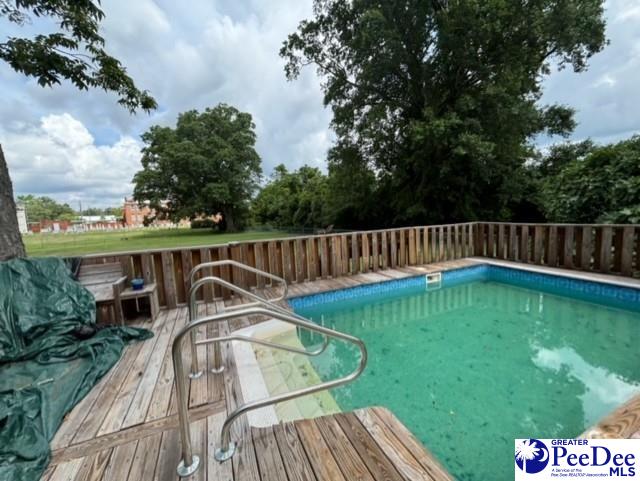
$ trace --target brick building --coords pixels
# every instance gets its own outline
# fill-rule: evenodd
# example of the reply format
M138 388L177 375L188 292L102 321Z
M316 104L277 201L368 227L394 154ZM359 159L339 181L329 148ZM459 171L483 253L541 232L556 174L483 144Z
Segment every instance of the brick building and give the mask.
M147 205L140 205L136 200L125 198L124 201L123 212L124 222L127 227L140 227L144 226L144 221L145 217L154 215L153 210Z
M125 198L124 201L123 212L124 222L127 227L143 227L145 219L146 217L152 218L156 215L155 210L149 207L148 203L139 204L138 202L131 198ZM154 219L150 225L157 227L170 227L174 226L187 227L190 225L189 219L182 219L176 224L168 220Z

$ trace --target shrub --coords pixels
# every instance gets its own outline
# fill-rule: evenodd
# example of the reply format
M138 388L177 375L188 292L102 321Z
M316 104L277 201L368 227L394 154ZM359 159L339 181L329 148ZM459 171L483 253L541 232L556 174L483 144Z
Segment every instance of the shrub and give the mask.
M214 228L218 226L217 225L212 219L197 219L191 221L191 228L194 229Z

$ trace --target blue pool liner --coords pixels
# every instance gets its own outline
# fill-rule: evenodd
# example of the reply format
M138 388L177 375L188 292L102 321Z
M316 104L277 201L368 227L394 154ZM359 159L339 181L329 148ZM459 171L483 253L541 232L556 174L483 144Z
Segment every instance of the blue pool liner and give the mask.
M574 298L581 300L629 310L640 311L640 289L562 276L486 264L480 264L442 272L442 282L440 286L444 288L470 282L497 282ZM292 298L288 300L291 307L296 310L328 303L368 297L374 299L383 295L387 297L391 295L407 295L437 287L434 283L427 286L425 275L392 280Z

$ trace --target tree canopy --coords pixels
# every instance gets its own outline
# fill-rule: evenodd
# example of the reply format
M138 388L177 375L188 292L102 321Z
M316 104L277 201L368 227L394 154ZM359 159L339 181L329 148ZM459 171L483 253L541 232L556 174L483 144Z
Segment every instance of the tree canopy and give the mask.
M136 174L133 180L135 184L134 197L139 202L147 201L161 215L165 215L174 220L210 215L222 212L226 229L235 230L242 227L248 216L250 199L257 188L261 173L260 158L255 149L256 136L251 115L226 104L220 104L214 108L207 108L203 113L193 110L180 114L175 128L154 126L142 135L144 146L141 160L143 169Z
M362 197L380 207L379 214L388 223L398 224L482 219L508 219L524 195L521 189L524 162L534 154L530 139L542 133L566 135L574 128L573 110L563 105L539 105L542 81L553 65L570 67L578 73L586 68L588 59L605 45L603 0L541 0L533 2L506 2L502 0L407 0L371 1L314 0L314 18L302 21L297 30L286 39L280 54L287 60L286 75L294 80L305 65L314 64L323 80L324 102L333 109L333 126L338 139L330 158L336 174L375 180L373 198L366 192L372 188L370 181L357 184L363 193L350 192L350 202L356 204ZM347 184L347 179L335 183Z
M124 214L124 210L122 206L116 207L105 207L107 208L92 207L84 208L82 211L82 215L91 216L114 216L118 218L122 218Z
M117 94L119 103L132 112L138 109L149 111L157 107L156 100L146 91L138 89L123 65L106 52L104 39L99 32L99 26L104 16L98 1L84 0L0 0L0 19L6 19L10 24L21 26L31 23L34 18L51 20L56 26L55 32L35 35L31 38L23 36L8 36L0 42L0 59L5 61L16 71L33 78L42 86L53 86L67 79L79 89L98 88ZM26 256L18 225L12 184L4 154L0 144L0 260Z
M548 219L555 222L591 223L595 222L632 223L640 223L640 136L635 136L630 139L615 144L596 146L590 142L554 147L542 162L540 201ZM550 164L554 168L549 171Z
M18 201L24 205L28 222L39 222L42 220L72 220L76 215L75 211L66 203L59 203L50 197L44 196L40 196L28 195L18 196Z
M318 227L325 226L333 216L328 210L328 185L326 176L321 173L319 169L306 166L292 172L288 171L284 165L280 164L275 169L269 183L261 189L253 203L252 209L255 221L279 227Z
M78 89L99 88L116 93L119 98L118 102L132 112L138 109L149 111L156 108L156 102L147 91L139 90L120 62L106 52L104 38L100 35L99 26L105 16L97 1L85 0L0 0L0 18L5 18L11 23L21 26L31 23L34 18L48 18L57 24L57 31L49 34L37 34L30 38L24 37L7 37L5 41L0 42L0 59L4 60L16 71L35 78L41 86L50 86L61 83L63 79L70 80Z

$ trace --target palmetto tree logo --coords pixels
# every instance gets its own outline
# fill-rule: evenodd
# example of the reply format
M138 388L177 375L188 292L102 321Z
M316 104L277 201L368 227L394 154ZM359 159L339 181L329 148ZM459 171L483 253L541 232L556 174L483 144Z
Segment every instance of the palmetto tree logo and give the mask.
M523 439L519 440L516 440L515 451L515 461L517 466L525 473L537 473L543 470L548 463L549 455L546 445L537 439Z

